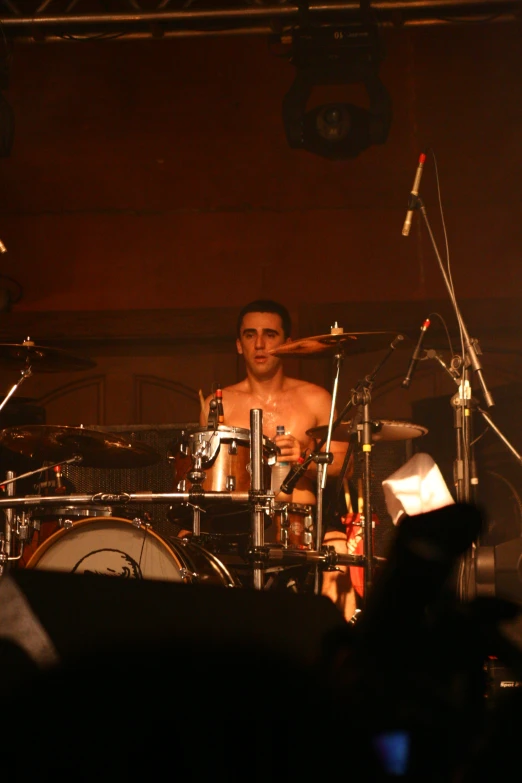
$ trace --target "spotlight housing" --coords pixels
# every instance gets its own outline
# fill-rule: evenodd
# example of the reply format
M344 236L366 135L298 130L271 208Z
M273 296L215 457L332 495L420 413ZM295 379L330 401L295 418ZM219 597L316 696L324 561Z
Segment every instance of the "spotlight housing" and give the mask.
M283 120L289 147L302 148L321 156L332 159L354 158L371 145L385 143L391 126L392 116L391 98L378 76L379 66L383 56L375 32L366 26L358 26L301 31L295 31L293 38L291 59L297 70L295 80L283 100ZM361 84L365 87L369 100L369 108L364 108L342 100L317 106L307 111L307 105L314 88L320 85L338 85L344 88L351 84Z

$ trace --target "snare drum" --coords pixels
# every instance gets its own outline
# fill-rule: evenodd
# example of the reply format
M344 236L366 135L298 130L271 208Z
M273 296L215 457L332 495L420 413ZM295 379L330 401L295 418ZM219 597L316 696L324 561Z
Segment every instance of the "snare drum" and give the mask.
M37 506L31 514L31 523L29 528L32 533L30 540L24 546L23 556L19 562L19 567L25 567L38 548L54 533L62 528L71 528L74 522L82 519L94 517L105 517L112 516L112 508L108 506L91 505L79 506L64 506Z
M124 519L112 517L100 517L75 521L70 529L61 528L40 545L27 564L27 568L86 574L100 574L133 579L148 579L236 587L239 583L216 557L195 543L182 540L167 541L148 526Z
M249 492L251 485L250 448L250 431L246 429L219 425L215 431L202 428L181 432L179 439L172 444L168 456L173 467L174 479L174 491L183 492L189 490L192 484L188 476L194 464L194 457L201 457L202 469L206 474L202 484L204 490L219 492ZM217 501L204 504L205 512L201 514L201 529L206 532L217 534L228 534L247 533L250 529L250 515L245 504ZM269 488L271 467L276 461L277 451L275 444L267 438L263 436L264 485ZM191 510L180 506L172 507L169 513L170 520L181 525L190 525Z
M275 542L281 544L286 548L291 549L313 549L314 537L314 525L313 506L293 503L276 503L273 521L273 533Z

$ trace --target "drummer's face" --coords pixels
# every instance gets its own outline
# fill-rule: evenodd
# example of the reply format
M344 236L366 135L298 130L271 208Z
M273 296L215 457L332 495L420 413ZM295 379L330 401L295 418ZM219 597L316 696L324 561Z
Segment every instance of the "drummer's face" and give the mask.
M245 314L241 325L240 336L236 342L238 353L243 355L248 369L257 375L266 375L277 369L281 363L281 359L266 352L288 341L283 330L281 317L274 313L254 312Z

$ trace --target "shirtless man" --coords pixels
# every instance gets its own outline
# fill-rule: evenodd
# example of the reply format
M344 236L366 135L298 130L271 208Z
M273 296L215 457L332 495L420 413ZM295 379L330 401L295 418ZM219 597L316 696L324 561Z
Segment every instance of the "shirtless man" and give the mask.
M223 389L224 425L250 429L250 409L263 409L263 433L279 447L278 461L293 464L298 461L303 450L314 448L314 443L306 433L310 428L328 424L332 396L320 386L285 376L281 359L267 352L290 340L291 322L289 314L285 307L270 300L257 300L245 306L238 316L236 347L245 360L246 378L238 383ZM349 620L355 613L355 596L349 577L348 568L341 571L323 572L323 593L332 599L344 613ZM279 499L298 504L315 504L316 466L313 462L297 484L291 497L283 496ZM328 476L338 475L345 455L346 443L332 442L330 451L334 454L334 462L328 468ZM336 531L326 532L324 541L342 553L346 553L346 536ZM211 396L206 399L201 415L201 426L206 426ZM285 428L285 435L276 435L276 427L282 424Z

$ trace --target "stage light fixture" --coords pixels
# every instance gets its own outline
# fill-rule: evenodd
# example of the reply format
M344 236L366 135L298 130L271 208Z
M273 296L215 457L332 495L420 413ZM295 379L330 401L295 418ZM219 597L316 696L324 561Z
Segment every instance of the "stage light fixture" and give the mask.
M343 159L355 157L372 145L385 143L390 129L392 117L392 106L389 94L378 75L382 52L374 31L366 25L299 30L292 35L292 51L291 60L297 70L295 80L283 100L283 121L288 142L291 148L301 148L330 159ZM366 108L341 100L307 109L307 105L315 87L337 85L344 91L352 84L361 84L365 87L370 105Z

